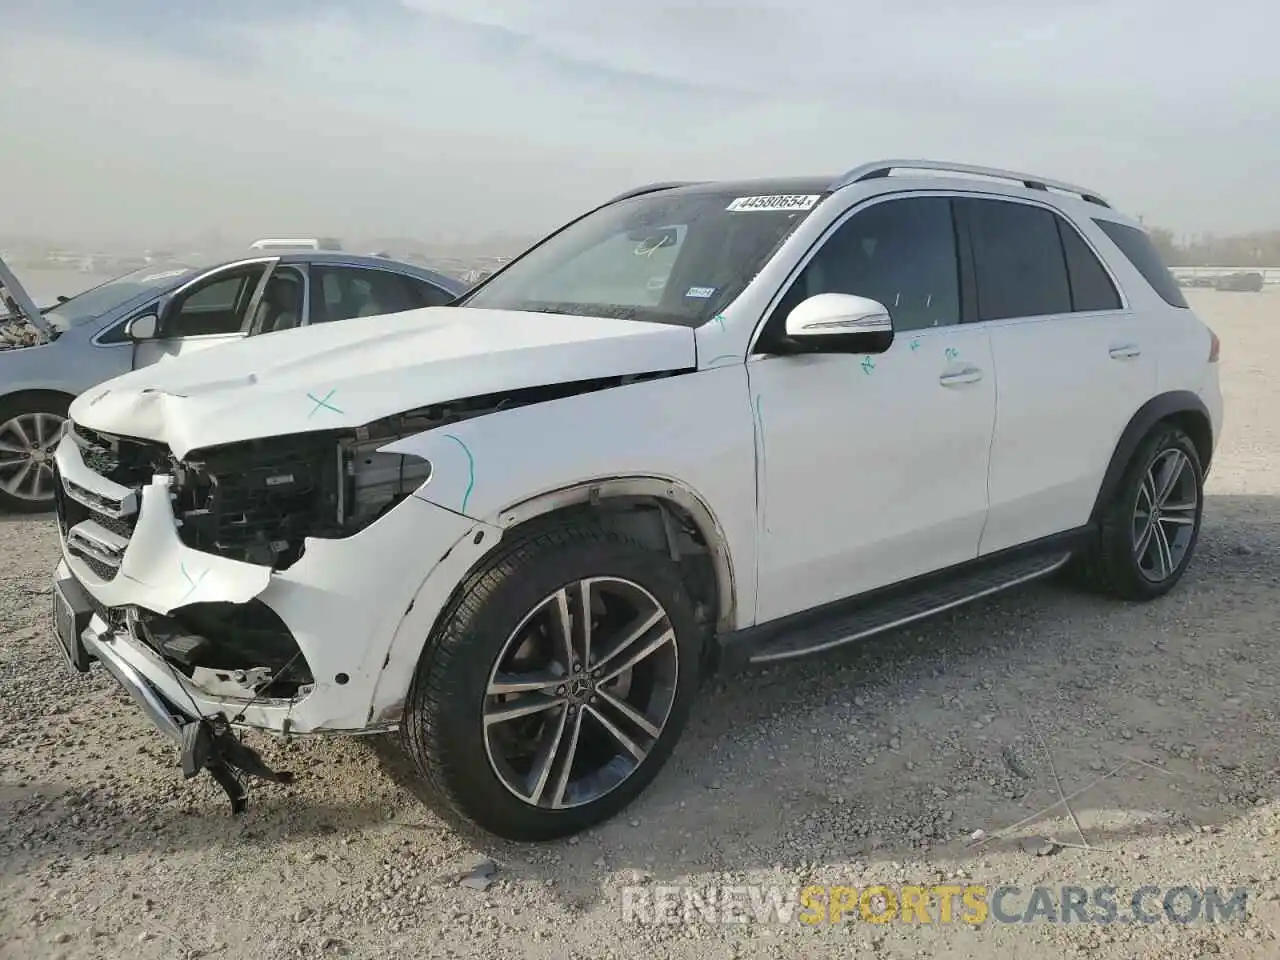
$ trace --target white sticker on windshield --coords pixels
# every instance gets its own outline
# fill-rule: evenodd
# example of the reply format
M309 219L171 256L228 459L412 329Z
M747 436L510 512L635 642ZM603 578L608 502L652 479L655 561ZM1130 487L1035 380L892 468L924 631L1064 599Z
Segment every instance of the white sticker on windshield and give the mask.
M821 197L817 195L773 195L771 196L762 196L740 197L733 200L725 209L731 212L772 211L806 211L812 209Z
M185 269L177 269L148 275L140 279L138 283L146 283L168 278L182 276L189 271Z
M712 287L699 286L689 287L685 295L685 298L708 299L714 295L716 288Z

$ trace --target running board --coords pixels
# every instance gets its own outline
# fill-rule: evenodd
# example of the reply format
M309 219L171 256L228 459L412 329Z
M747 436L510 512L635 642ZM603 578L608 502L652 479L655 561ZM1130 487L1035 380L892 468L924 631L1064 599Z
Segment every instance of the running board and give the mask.
M846 609L825 615L818 611L784 618L722 638L725 661L741 664L761 664L805 656L870 637L1054 573L1070 559L1069 551L1007 559L945 578L921 578L919 585L907 584L880 599L881 591L855 601L835 605Z

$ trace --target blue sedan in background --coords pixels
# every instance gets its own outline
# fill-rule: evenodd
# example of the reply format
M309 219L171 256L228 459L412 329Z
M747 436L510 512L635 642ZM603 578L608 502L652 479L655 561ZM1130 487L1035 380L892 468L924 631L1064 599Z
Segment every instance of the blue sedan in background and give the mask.
M42 310L33 303L11 271L0 261L0 314L27 320L26 330L11 321L0 333L0 511L41 512L53 506L53 452L71 399L98 383L158 361L247 337L296 327L448 304L469 285L422 267L385 258L316 250L289 253L257 255L206 267L180 263L152 264L99 285Z

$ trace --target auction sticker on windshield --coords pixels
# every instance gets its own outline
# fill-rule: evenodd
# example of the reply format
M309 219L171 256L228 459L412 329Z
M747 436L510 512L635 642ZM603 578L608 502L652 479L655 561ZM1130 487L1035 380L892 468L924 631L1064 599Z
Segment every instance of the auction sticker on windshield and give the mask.
M773 195L771 196L762 196L740 197L733 200L725 209L731 212L772 211L806 211L812 209L821 197L817 195Z

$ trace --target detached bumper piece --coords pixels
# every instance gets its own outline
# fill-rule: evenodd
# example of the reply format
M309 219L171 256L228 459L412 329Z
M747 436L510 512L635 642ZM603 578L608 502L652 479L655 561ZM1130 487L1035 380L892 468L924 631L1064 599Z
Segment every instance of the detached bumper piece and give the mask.
M54 633L63 656L74 669L84 673L92 660L97 660L135 701L155 726L181 748L183 774L188 780L207 770L228 796L234 815L243 812L247 805L247 792L238 774L286 784L293 781L292 773L272 770L253 749L239 740L225 716L198 717L172 703L118 652L109 628L100 632L91 625L97 611L88 595L73 577L54 579Z
M228 796L234 814L242 813L247 808L247 791L235 772L279 783L293 783L293 774L286 771L274 771L263 762L257 752L238 739L224 716L193 720L182 727L182 766L184 777L189 780L206 769Z

